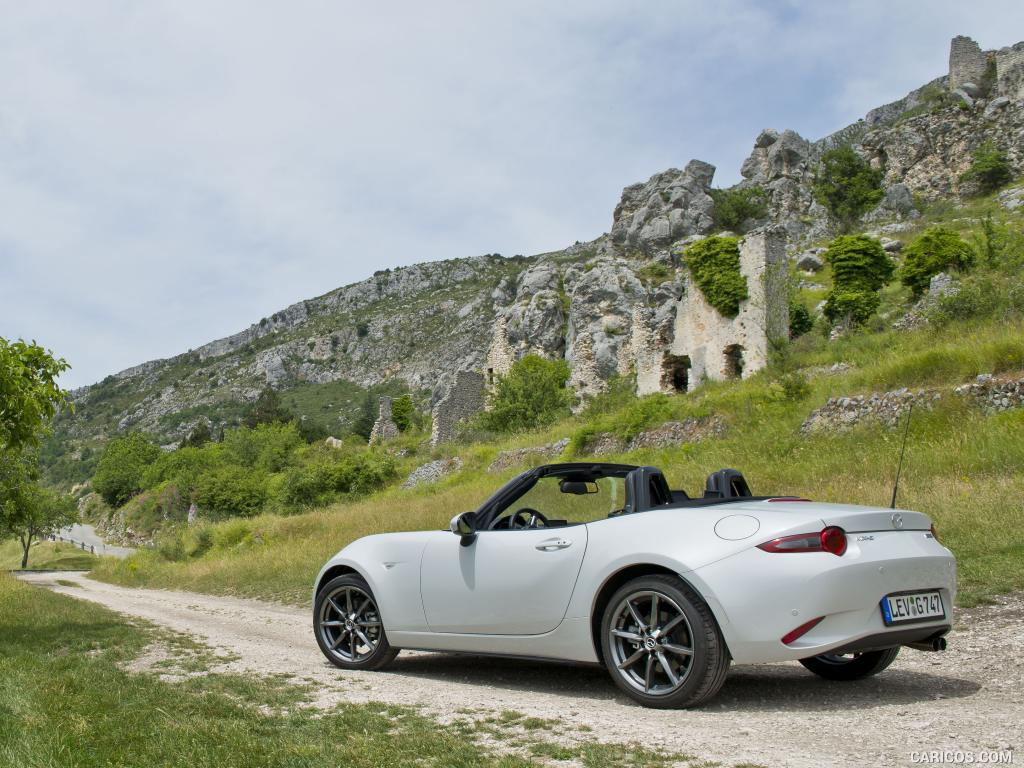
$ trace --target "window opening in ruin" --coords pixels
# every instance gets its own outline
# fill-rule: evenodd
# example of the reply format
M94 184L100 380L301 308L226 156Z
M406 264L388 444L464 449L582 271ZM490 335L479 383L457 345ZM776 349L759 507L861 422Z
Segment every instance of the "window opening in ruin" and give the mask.
M732 379L741 378L744 366L743 359L743 346L736 344L726 347L724 351L725 363L724 370L726 378Z
M690 358L686 356L666 355L663 362L663 381L676 392L684 392L688 391L689 385L689 374L691 366Z
M487 368L487 380L489 385L494 385L494 368Z

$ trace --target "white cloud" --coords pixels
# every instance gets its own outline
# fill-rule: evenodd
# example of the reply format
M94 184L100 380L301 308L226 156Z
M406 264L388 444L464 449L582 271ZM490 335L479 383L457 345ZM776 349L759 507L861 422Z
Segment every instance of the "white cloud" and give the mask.
M36 337L75 364L67 382L78 385L151 357L170 355L234 331L296 300L324 292L387 266L487 252L530 253L562 246L605 231L621 187L696 156L719 165L720 183L736 181L739 165L762 126L791 127L815 138L944 71L949 36L971 33L986 47L1014 42L1005 31L1024 29L1019 1L982 4L849 2L822 4L727 2L405 3L365 4L305 1L282 4L183 1L161 4L98 0L89 4L0 3L0 211L0 335Z

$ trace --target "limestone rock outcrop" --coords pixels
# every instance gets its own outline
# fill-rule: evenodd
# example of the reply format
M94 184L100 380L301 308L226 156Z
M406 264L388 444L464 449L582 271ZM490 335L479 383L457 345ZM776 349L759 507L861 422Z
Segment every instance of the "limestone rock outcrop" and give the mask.
M714 203L708 194L715 171L714 166L699 160L692 160L681 170L673 168L654 175L647 182L634 184L624 189L620 201L614 210L611 241L627 254L637 252L649 255L666 251L672 243L692 234L706 234L712 232Z

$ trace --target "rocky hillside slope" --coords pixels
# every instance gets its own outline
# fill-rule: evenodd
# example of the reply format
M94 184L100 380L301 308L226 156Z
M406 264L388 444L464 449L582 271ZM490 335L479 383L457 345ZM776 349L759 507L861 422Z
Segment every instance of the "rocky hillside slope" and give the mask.
M503 325L514 355L528 349L572 359L574 338L585 328L592 340L597 374L605 378L621 368L620 355L638 305L648 307L656 326L684 285L676 270L680 243L716 232L715 204L711 194L715 167L695 159L681 169L669 169L624 189L607 234L561 251L528 257L477 256L382 271L363 281L293 305L237 333L172 358L142 363L75 392L76 413L61 418L47 454L51 461L86 459L109 436L128 430L143 430L165 444L175 444L202 419L216 427L232 422L266 385L280 390L294 409L338 435L347 431L368 390L414 391L424 402L440 398L456 370L484 369L496 324ZM977 83L965 81L962 37L954 41L950 73L823 139L811 142L792 131L762 130L742 168L742 187L760 186L768 192L768 214L761 220L744 222L744 231L771 224L785 228L793 257L833 233L825 211L814 199L811 182L823 151L848 142L885 173L885 199L865 219L877 233L900 229L927 202L972 192L959 182L975 148L989 140L1005 152L1016 176L1024 175L1024 43L983 56Z

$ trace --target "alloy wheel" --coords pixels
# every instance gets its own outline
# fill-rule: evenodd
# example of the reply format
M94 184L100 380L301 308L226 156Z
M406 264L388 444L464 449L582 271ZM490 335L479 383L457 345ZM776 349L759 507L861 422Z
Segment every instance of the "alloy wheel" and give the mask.
M689 676L693 665L694 646L692 628L683 610L673 599L662 593L651 590L643 590L629 594L616 606L611 623L609 640L614 665L622 679L633 688L647 695L660 696L670 694L680 688Z
M356 586L344 585L334 590L322 601L317 624L325 648L345 662L356 663L363 661L373 655L382 637L382 625L377 607L370 595Z

